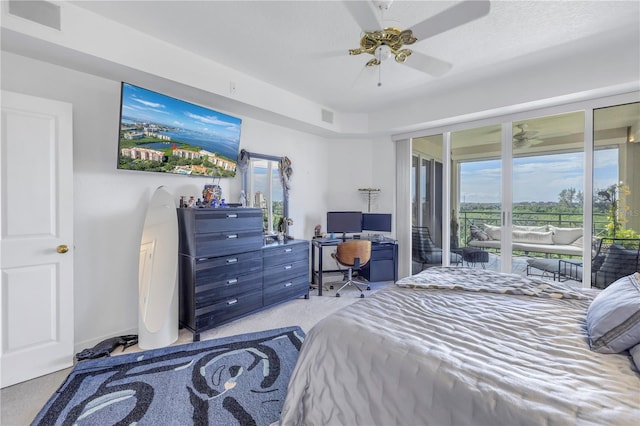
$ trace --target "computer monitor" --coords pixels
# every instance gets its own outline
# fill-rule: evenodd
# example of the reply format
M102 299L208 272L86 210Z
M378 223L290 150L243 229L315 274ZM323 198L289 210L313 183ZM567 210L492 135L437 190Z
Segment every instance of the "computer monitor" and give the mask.
M365 231L392 232L392 214L372 213L363 213L362 218L362 230Z
M346 233L360 233L362 230L362 212L358 211L335 211L331 212L327 212L327 232L332 233L341 233L344 240L344 238Z

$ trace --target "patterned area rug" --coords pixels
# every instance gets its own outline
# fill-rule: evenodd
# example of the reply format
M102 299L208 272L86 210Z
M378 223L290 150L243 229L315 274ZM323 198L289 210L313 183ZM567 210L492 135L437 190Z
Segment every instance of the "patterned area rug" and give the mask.
M305 334L299 326L248 334L81 362L77 364L65 381L35 418L32 425L112 425L116 424L161 425L267 425L279 419L290 376L296 361Z

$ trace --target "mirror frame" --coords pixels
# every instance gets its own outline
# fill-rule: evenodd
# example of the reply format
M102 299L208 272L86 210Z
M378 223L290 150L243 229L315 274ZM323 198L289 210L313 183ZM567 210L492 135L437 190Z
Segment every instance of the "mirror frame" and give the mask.
M247 177L251 167L251 160L256 159L272 161L282 163L285 157L281 157L270 155L257 153L244 150L249 156L249 166L242 173L242 189L248 197L248 181ZM281 176L280 181L283 192L283 212L285 218L289 218L289 195L287 190L284 186Z

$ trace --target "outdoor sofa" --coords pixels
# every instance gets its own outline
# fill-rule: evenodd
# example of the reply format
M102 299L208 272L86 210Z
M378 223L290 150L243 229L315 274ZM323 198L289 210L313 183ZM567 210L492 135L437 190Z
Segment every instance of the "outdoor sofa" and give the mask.
M561 255L566 256L582 256L583 228L570 228L558 227L550 225L531 226L512 225L512 249L519 251ZM479 226L472 224L470 228L471 238L466 242L468 246L486 249L487 248L500 249L501 227L487 224Z

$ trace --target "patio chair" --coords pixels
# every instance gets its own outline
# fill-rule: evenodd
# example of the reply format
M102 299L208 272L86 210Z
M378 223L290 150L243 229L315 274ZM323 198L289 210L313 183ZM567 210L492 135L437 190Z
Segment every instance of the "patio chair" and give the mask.
M599 288L605 288L618 279L631 274L640 270L640 239L602 238L599 243L596 253L592 261L592 286Z
M429 267L440 265L442 265L442 248L437 247L431 238L428 226L424 227L412 226L412 260L415 262L420 264L420 270L423 270ZM463 260L459 253L450 253L450 264L458 264Z

